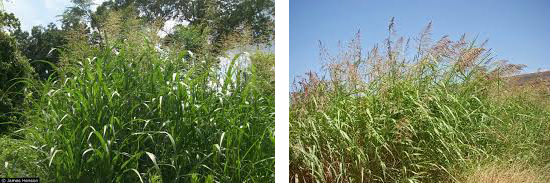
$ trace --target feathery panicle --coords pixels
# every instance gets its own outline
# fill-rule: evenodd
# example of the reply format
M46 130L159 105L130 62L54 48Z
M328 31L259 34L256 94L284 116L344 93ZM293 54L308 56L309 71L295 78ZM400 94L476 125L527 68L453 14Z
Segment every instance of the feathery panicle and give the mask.
M461 60L458 61L458 67L460 71L463 71L470 67L474 64L476 60L481 54L481 53L486 50L483 48L473 48L467 51L466 51Z
M432 22L430 21L426 27L423 30L420 35L417 39L418 48L418 52L419 54L423 52L426 48L430 47L430 45L432 41Z
M480 44L467 40L464 33L456 42L445 36L433 43L431 36L432 22L428 24L417 39L419 48L412 58L407 53L409 39L393 35L395 25L393 17L388 25L389 37L383 40L381 48L376 44L369 50L362 52L359 30L345 50L339 50L334 57L322 46L323 72L328 78L319 78L316 73L309 72L305 78L298 82L291 96L290 115L290 182L335 182L339 183L360 182L461 182L467 180L467 171L488 162L504 160L515 164L519 156L535 169L549 166L539 160L549 156L550 146L545 145L543 139L550 140L548 117L550 113L548 96L522 89L512 90L506 81L510 74L523 69L524 65L512 64L502 61L493 61L491 49L485 49L486 41Z
M452 43L452 41L450 40L448 35L445 35L432 47L431 52L432 53L435 55L447 57L449 57L452 51L450 47Z

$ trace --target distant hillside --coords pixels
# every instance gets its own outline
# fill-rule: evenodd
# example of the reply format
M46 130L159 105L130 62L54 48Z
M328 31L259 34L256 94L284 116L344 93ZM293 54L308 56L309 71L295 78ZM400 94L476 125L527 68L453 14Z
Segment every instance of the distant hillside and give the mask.
M543 71L545 72L540 72L524 74L520 75L513 76L511 77L512 81L513 82L520 85L542 84L543 84L549 87L550 87L550 71Z

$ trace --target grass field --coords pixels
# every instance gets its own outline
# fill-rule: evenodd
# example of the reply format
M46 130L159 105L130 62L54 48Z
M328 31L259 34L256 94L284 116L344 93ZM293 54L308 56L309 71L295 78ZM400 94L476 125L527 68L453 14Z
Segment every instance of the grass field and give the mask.
M509 77L521 69L522 65L509 64L502 60L495 60L490 50L483 47L486 43L464 37L455 41L445 37L435 42L430 41L431 24L418 36L416 45L411 44L404 38L395 36L392 20L389 27L390 35L380 46L363 53L359 33L343 51L332 57L321 45L321 53L326 76L322 77L315 73L307 73L305 78L294 83L290 107L290 154L289 181L294 182L550 182L550 100L547 87L531 85L521 87L509 84Z
M261 64L274 64L274 55L270 53L253 53L250 57L253 64L247 68L235 67L238 55L232 58L231 66L220 75L214 62L206 57L194 57L185 50L159 53L147 39L142 39L141 44L121 43L85 50L91 57L69 57L70 64L62 67L56 75L45 81L33 80L20 80L27 85L26 108L22 113L26 122L22 127L2 136L0 143L0 177L39 177L44 182L274 182L274 98L272 86L268 76L270 70L261 70Z

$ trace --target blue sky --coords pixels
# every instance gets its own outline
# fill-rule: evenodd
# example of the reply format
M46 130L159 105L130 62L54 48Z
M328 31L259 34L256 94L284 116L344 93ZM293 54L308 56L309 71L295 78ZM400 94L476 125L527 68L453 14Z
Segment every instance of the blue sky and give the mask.
M363 48L371 48L376 43L380 43L387 37L387 26L391 17L395 17L397 34L407 37L416 37L429 21L433 21L433 39L437 40L445 35L449 35L452 40L457 40L464 32L469 39L479 35L479 39L489 39L487 47L493 49L497 59L506 59L512 63L529 65L523 72L535 72L538 68L545 69L550 69L550 1L538 0L521 1L517 0L493 0L475 1L471 0L455 1L428 0L420 1L397 0L375 1L369 0L363 1L333 1L291 0L289 4L289 58L289 71L291 84L296 76L303 76L306 71L320 71L318 40L322 41L327 47L330 53L334 54L339 40L344 43L352 39L355 33L360 29Z
M66 6L72 6L70 0L8 0L6 3L4 0L4 10L8 12L14 13L16 17L20 19L22 30L30 31L33 26L40 25L46 25L52 22L56 23L59 27L60 24L58 20L61 18L56 15L61 15L64 11ZM94 3L99 4L106 0L93 0Z
M59 14L60 15L64 12L66 8L73 5L70 0L8 0L4 2L4 10L11 13L14 13L16 17L20 20L21 24L21 28L26 31L30 31L33 26L41 25L45 26L52 22L56 24L59 28L61 26ZM173 27L177 24L182 24L186 25L189 23L186 21L182 21L168 20L165 24L162 31L158 31L160 36L164 36L171 31ZM99 5L108 0L92 0L93 4L91 9L95 11L95 10Z

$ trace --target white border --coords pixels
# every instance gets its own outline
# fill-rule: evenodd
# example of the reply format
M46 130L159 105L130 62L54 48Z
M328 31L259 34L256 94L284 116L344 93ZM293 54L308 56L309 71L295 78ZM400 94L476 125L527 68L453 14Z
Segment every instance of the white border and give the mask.
M276 52L275 61L275 88L276 93L275 108L275 142L276 140L275 149L275 182L279 183L288 182L289 172L289 98L289 30L289 0L277 0L275 4L275 54Z

